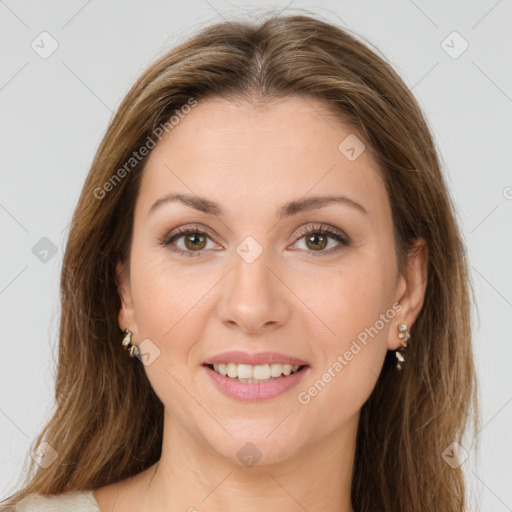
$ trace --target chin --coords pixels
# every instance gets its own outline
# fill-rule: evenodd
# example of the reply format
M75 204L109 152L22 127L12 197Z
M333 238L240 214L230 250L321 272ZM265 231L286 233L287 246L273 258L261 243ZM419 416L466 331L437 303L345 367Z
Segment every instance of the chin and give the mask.
M201 434L212 451L226 459L230 462L242 466L249 467L275 464L291 458L296 453L301 451L301 447L304 442L304 434L298 435L299 431L305 432L296 420L286 428L283 421L284 417L268 419L245 419L238 421L224 422L223 425L227 432L221 428L216 429L214 435L211 428Z

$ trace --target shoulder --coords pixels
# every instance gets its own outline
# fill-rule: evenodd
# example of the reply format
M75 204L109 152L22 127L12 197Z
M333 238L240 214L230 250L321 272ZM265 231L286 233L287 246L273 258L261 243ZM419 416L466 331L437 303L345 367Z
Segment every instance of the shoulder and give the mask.
M91 490L85 491L76 491L60 494L46 495L35 493L26 497L16 505L15 512L101 512Z

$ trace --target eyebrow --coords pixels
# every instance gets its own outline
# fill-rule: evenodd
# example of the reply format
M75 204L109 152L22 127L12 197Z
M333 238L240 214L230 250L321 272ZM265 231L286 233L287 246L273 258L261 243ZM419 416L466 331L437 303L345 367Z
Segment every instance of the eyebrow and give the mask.
M281 206L278 212L278 218L281 219L306 211L316 210L333 203L341 204L349 206L364 214L368 214L367 210L360 204L345 196L337 196L327 195L300 199L291 201ZM148 212L148 217L164 204L173 203L179 203L205 213L219 217L223 217L225 213L224 209L217 203L208 199L195 195L176 193L171 193L159 199L153 203Z

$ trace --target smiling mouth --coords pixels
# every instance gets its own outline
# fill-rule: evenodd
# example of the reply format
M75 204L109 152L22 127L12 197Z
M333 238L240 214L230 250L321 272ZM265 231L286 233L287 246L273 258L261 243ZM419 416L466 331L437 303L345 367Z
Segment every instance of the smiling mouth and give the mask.
M247 383L257 383L268 382L295 374L305 369L309 365L294 366L287 364L281 364L277 363L258 365L255 366L246 364L226 363L220 364L204 364L209 368L216 373L224 376L235 381Z

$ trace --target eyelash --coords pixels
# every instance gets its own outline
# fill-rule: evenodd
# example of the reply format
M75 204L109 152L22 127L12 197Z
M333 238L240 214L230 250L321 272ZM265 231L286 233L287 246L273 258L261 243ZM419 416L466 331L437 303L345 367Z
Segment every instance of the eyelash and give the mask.
M350 246L350 238L334 230L327 225L321 224L317 226L308 226L300 231L295 239L294 244L306 236L312 234L327 235L340 243L339 247L326 251L306 251L314 253L317 252L316 256L332 255L337 253L345 247ZM186 257L201 257L204 250L194 251L175 249L168 247L178 239L189 234L197 234L206 236L211 239L213 238L211 233L208 231L196 226L189 226L187 227L181 227L167 235L166 235L159 240L159 245L169 248L172 252L177 253Z

